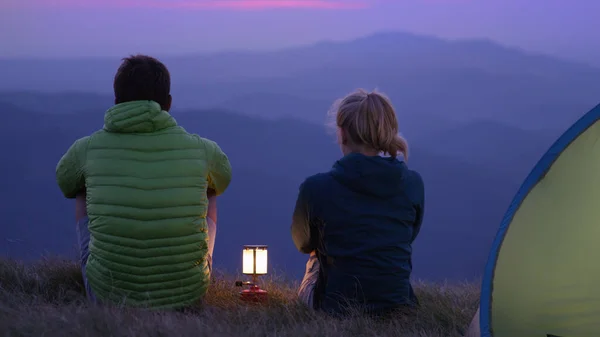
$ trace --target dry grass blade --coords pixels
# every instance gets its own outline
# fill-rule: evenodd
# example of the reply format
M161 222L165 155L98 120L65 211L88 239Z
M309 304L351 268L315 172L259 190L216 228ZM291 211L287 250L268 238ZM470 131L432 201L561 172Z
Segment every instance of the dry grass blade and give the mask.
M415 287L423 308L411 315L398 314L384 320L377 320L358 316L340 320L316 314L295 301L296 284L275 278L265 281L264 286L270 293L269 305L249 306L240 303L237 296L240 289L234 286L234 279L223 275L216 275L203 305L183 313L173 312L162 312L91 305L85 301L79 268L74 262L59 260L44 260L33 265L26 265L17 261L0 259L0 331L4 332L3 337L14 336L84 336L89 337L112 336L124 337L143 336L160 337L165 336L224 336L265 337L365 336L448 337L459 336L469 323L476 309L478 301L478 287L467 284L453 285L418 283Z

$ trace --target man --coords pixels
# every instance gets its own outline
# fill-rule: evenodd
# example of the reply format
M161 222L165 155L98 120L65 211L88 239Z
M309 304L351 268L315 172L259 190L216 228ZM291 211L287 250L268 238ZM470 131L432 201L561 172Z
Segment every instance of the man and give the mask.
M162 63L150 56L138 55L124 59L114 79L115 105L105 113L103 129L76 141L61 159L56 168L57 183L66 198L77 198L76 218L81 252L82 270L88 296L93 300L156 308L182 308L194 303L203 297L208 287L216 227L216 196L224 192L231 180L231 168L229 160L216 143L185 131L169 113L172 100L170 93L170 74Z

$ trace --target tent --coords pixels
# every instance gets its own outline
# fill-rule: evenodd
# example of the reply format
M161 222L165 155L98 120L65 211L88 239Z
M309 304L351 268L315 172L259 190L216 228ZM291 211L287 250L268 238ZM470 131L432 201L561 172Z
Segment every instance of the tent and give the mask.
M492 245L483 276L480 307L466 336L489 337L600 337L600 104L582 117L554 143L532 170L516 194L503 219Z

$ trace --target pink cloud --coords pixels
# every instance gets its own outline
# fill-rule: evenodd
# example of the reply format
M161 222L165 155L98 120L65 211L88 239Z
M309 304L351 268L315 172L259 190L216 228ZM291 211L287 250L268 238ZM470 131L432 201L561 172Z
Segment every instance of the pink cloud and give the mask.
M369 7L369 0L22 0L14 1L8 0L9 8L12 4L17 7L44 8L52 7L55 8L72 8L77 7L92 8L153 8L176 9L192 9L201 10L218 9L241 10L280 9L290 8L307 9L360 9Z

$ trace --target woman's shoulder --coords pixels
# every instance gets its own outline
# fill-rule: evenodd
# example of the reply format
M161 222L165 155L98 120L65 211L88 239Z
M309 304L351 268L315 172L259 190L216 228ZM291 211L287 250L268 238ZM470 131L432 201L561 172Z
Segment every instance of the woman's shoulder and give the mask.
M303 187L311 189L314 188L320 188L324 185L329 183L331 180L331 175L328 173L317 173L306 178L302 184Z
M308 177L300 184L298 193L300 198L307 201L314 202L316 197L318 200L322 195L321 191L327 191L328 178L326 173L319 173Z
M406 173L407 179L408 179L410 183L417 185L423 186L424 184L423 178L419 172L415 170L407 168Z
M405 187L414 200L418 203L422 202L424 199L425 190L423 177L421 175L418 171L406 168L405 177Z

